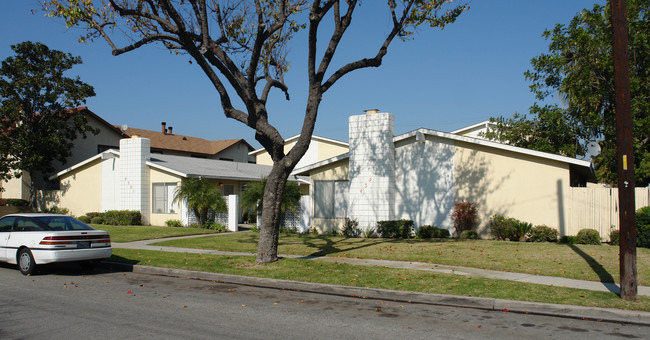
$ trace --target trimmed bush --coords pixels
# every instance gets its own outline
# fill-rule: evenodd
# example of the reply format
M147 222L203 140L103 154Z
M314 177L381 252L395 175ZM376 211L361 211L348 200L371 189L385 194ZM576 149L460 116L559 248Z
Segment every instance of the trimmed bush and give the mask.
M77 218L80 221L87 224L90 223L91 223L91 218L85 215L83 216L81 216Z
M30 205L28 201L27 200L19 199L0 199L0 206L23 206L25 207Z
M540 225L532 228L529 234L530 235L528 239L529 242L557 242L558 238L558 231L555 229L544 225Z
M466 230L460 233L459 239L463 240L468 239L478 239L478 234L476 231L472 230Z
M90 217L92 220L92 218L97 216L101 216L104 214L100 212L88 212L87 214L86 212L86 216Z
M103 217L99 216L96 216L91 218L91 223L94 224L104 224L104 220Z
M581 244L601 245L601 239L599 234L597 230L585 228L586 229L581 229L578 233L576 237L576 243Z
M433 235L437 232L438 228L434 226L426 225L422 225L424 226L420 226L417 232L417 237L420 239L429 239L434 237Z
M610 233L610 245L619 245L620 233L620 231L618 230L612 230Z
M637 247L650 248L650 206L639 209L636 211Z
M165 220L165 225L168 227L182 227L182 222L179 220L167 220L166 222Z
M479 223L479 219L476 205L470 202L465 201L465 202L456 203L453 209L452 216L457 237L464 231L469 230L475 230Z
M513 218L507 218L501 215L494 215L490 221L490 232L493 237L497 240L510 240L515 233L514 226L517 220Z
M377 231L381 237L386 238L400 238L407 239L412 237L414 232L414 224L412 220L399 220L381 221L377 222Z
M124 225L122 226L131 225L141 225L142 221L140 211L122 210L111 210L103 213L104 224L111 225Z
M559 242L562 244L566 244L570 245L578 243L576 241L576 236L562 236Z
M450 233L449 230L445 229L442 229L438 228L437 233L432 237L437 238L448 238L450 237Z
M639 247L650 248L650 225L638 225L637 228L637 246Z

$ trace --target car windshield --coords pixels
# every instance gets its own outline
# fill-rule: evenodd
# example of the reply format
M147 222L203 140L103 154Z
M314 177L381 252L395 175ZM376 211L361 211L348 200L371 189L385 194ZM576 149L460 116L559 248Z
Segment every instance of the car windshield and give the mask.
M61 231L84 230L93 230L93 228L80 221L70 217L66 216L41 216L32 218L42 225L53 231Z

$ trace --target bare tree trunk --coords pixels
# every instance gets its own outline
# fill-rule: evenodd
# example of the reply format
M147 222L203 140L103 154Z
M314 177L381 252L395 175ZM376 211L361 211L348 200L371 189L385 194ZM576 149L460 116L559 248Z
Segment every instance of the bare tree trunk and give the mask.
M282 165L282 162L275 162L267 180L264 192L263 201L264 201L260 225L260 231L256 263L262 264L275 262L279 260L277 253L281 211L280 209L284 190L291 169Z

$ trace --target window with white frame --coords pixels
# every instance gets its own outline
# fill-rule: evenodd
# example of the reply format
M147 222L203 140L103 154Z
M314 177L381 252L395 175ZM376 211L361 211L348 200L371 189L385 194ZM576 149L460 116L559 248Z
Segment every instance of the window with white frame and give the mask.
M343 218L347 217L347 211L349 191L349 181L314 181L314 217L319 218Z
M152 200L152 212L158 214L163 214L174 213L176 212L172 203L177 185L177 183L152 183L152 191L153 195Z

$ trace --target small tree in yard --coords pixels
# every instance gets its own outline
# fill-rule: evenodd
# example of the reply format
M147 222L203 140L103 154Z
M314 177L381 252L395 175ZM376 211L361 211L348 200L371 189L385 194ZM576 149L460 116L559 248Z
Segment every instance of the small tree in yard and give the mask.
M75 65L81 63L81 58L55 50L51 50L43 43L24 42L10 47L16 54L2 61L0 71L0 180L8 180L21 177L24 171L30 175L26 182L30 191L29 202L36 209L37 190L41 189L35 183L39 174L44 175L55 170L51 163L56 160L63 163L70 156L73 140L81 134L84 138L87 132L97 133L88 123L85 115L81 111L69 109L83 105L87 98L95 95L93 87L75 78L65 77L64 73Z
M176 188L173 200L174 204L181 201L186 201L188 206L196 216L198 226L201 227L206 223L207 216L209 211L220 212L225 212L227 208L225 200L217 187L208 183L202 179L194 178L182 179L180 186Z
M477 211L477 207L471 202L461 202L455 204L453 209L452 216L456 233L456 237L459 237L463 231L474 230L478 226L479 220Z
M240 196L240 206L244 209L249 209L258 212L263 212L263 196L267 180L263 178L261 181L248 184L242 192ZM284 189L282 200L280 208L282 213L289 211L293 211L299 207L301 195L299 187L295 182L287 182Z
M348 74L361 69L380 66L389 47L396 37L406 40L419 25L442 28L456 19L468 7L463 4L454 4L449 0L388 0L382 5L390 21L376 51L370 52L368 57L345 61L343 55L336 59L342 66L332 66L338 48L362 2L357 0L221 0L217 1L193 0L135 0L81 1L45 0L44 7L51 15L64 18L67 26L85 24L88 32L81 40L100 37L108 41L114 55L122 54L152 43L160 43L175 53L186 53L206 75L217 92L225 115L254 129L256 139L269 154L273 162L264 191L260 233L257 255L258 264L278 261L277 251L282 199L287 178L308 149L321 102L325 93ZM288 53L292 39L304 27L307 31L305 38L307 69L303 81L308 91L300 136L291 150L285 154L284 141L277 128L270 124L267 102L272 90L281 90L289 100L289 87L283 76L289 70ZM114 27L131 35L124 47L118 47L118 43L125 40L114 38ZM244 103L238 109L232 99L234 94ZM374 2L363 5L379 6ZM328 23L333 26L321 28Z

